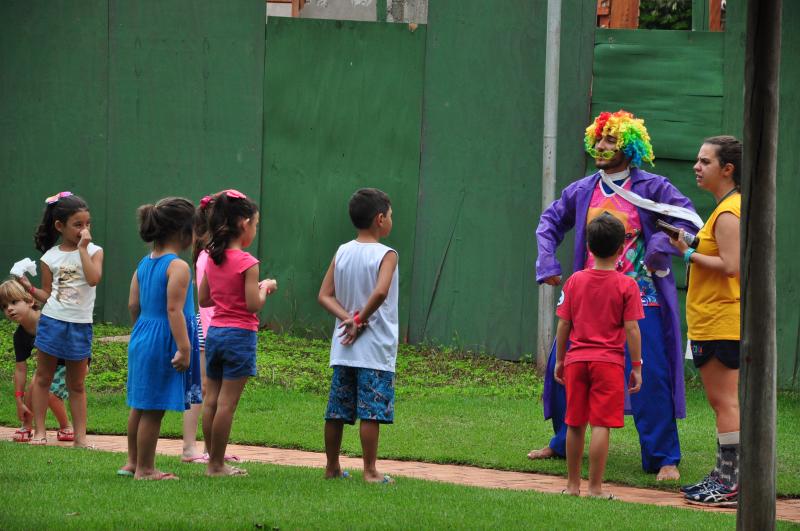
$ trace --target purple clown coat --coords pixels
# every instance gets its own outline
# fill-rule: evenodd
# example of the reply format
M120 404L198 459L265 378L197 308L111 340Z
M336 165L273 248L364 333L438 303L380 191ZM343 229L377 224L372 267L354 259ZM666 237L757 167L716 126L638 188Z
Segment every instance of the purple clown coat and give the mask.
M542 214L536 231L538 247L536 266L537 282L541 283L548 277L561 275L562 271L555 254L556 249L570 229L575 228L573 271L583 270L586 258L586 237L585 226L590 200L600 178L598 172L570 184L563 192L560 198L553 202ZM665 350L668 358L675 418L685 418L686 414L684 376L683 371L683 350L680 326L680 316L674 277L671 272L664 278L652 275L660 306ZM667 270L671 265L671 256L680 254L669 242L668 236L657 229L656 220L660 218L691 233L697 232L697 228L690 222L666 216L637 207L642 227L646 250L645 265L652 270ZM679 192L665 177L649 173L638 168L630 167L631 190L640 196L655 201L694 209L690 200ZM550 391L554 383L552 374L545 374L544 409L545 418L551 418Z

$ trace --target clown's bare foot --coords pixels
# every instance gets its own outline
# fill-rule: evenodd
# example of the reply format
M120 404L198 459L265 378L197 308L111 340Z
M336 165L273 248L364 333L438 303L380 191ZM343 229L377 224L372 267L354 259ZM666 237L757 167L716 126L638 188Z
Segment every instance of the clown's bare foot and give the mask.
M535 450L531 450L527 455L528 458L532 460L547 459L558 457L554 450L548 446L541 449Z
M666 465L662 466L657 475L657 481L676 481L680 479L680 474L677 467L674 465Z

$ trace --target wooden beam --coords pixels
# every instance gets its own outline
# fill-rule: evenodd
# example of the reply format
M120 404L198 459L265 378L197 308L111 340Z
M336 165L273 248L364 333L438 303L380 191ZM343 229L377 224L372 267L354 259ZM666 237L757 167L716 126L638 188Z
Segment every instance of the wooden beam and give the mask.
M300 12L304 6L305 4L305 0L290 0L292 5L292 17L299 17Z
M781 0L749 0L747 4L747 19L745 61L744 147L743 156L741 257L742 305L740 396L740 456L737 530L776 529L776 381L777 363L776 340L776 177L779 118L779 84L781 33Z
M722 0L709 0L709 31L719 32L724 30L722 23L722 7L721 9Z
M609 27L610 12L610 8L611 0L597 0L597 27L605 28Z
M640 0L611 0L609 22L609 28L619 28L636 29L639 25L639 14Z

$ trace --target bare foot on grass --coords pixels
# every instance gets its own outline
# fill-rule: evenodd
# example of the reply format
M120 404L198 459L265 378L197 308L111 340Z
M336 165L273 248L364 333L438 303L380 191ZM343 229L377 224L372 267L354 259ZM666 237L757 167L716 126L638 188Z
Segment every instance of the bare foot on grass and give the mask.
M214 469L208 468L205 475L212 477L239 476L247 476L248 474L247 470L237 467L228 465L224 465L221 469Z
M179 480L178 476L171 473L166 473L159 470L154 470L150 472L142 474L138 474L134 476L135 480L153 481L164 480Z
M392 484L396 482L392 477L387 474L382 474L378 472L369 473L365 471L364 476L364 481L370 483L375 483Z
M662 466L657 475L657 481L676 481L680 479L680 474L677 467L673 465L666 465Z
M553 449L548 446L541 449L536 450L536 449L530 451L527 455L528 458L532 460L549 459L554 458L558 456Z

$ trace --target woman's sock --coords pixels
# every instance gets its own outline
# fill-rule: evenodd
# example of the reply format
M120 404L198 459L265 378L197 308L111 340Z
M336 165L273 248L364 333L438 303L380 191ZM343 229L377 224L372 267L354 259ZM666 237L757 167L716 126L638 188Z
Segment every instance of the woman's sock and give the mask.
M734 432L720 433L718 440L720 451L720 467L719 479L723 484L730 488L735 490L738 486L739 460L739 451L740 431Z

